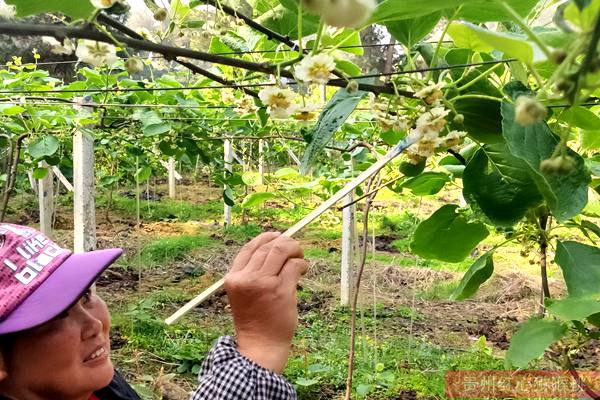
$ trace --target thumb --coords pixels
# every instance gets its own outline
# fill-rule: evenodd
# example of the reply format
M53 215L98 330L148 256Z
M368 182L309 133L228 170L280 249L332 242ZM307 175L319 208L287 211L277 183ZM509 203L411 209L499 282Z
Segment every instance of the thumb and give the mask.
M301 277L307 272L309 264L308 261L302 258L289 258L282 268L279 275L282 279L284 285L288 287L293 287L295 288Z

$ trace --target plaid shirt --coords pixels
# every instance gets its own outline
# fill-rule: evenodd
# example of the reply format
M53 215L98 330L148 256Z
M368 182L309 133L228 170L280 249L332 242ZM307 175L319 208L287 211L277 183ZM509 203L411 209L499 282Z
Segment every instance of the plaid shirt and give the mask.
M227 336L218 339L202 366L199 376L199 387L192 395L190 400L296 400L297 396L293 386L287 382L279 375L263 368L245 357L238 352L235 342L231 337Z

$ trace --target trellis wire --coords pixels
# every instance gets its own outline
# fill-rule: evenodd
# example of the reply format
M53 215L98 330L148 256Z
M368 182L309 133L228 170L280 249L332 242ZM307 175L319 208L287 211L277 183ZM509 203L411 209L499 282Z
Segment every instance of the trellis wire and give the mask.
M230 88L235 89L278 86L278 83L255 83L253 84L238 84L213 86L211 85L184 87L150 88L137 88L83 89L62 89L32 90L1 90L0 94L19 94L42 93L93 93L124 92L156 91L161 90L167 91L180 90L197 90ZM453 69L504 63L516 61L516 59L511 58L509 59L482 61L477 63L469 63L417 69L402 71L397 71L386 73L371 74L349 77L349 79L356 79L391 76L434 71L448 70ZM339 82L341 79L332 79L331 81ZM294 85L291 81L289 84Z

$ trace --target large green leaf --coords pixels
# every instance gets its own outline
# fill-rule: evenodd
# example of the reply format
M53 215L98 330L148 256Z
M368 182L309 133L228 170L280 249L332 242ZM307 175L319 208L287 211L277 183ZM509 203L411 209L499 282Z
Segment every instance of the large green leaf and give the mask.
M350 93L344 87L336 92L327 104L320 115L316 125L312 128L308 134L313 139L307 147L302 160L301 173L306 175L318 155L324 148L334 134L342 125L354 110L366 92L360 91Z
M476 23L499 21L510 21L513 19L498 3L484 0L480 1L466 1L459 11L457 18ZM540 0L507 0L506 3L512 7L515 11L523 17L527 16Z
M479 142L488 143L500 143L504 142L502 134L501 113L500 102L486 99L467 98L457 100L454 104L456 111L464 116L464 120L463 124L451 123L452 129L462 130L467 132L470 137Z
M466 299L474 295L481 285L490 278L494 271L493 252L487 252L473 263L462 279L458 287L454 291L451 296L451 300L461 300Z
M463 35L467 35L463 31L471 31L474 36L480 41L470 41L476 47L472 49L478 51L484 46L481 44L486 44L503 53L506 58L513 57L528 65L532 65L536 62L541 62L547 59L536 44L529 42L522 37L508 32L500 32L492 31L470 23L459 23L464 26L459 30ZM456 30L457 26L452 28Z
M436 259L449 262L459 262L465 259L470 253L481 241L487 237L489 233L484 224L477 222L468 222L465 218L457 212L458 205L444 205L426 220L421 222L415 231L410 246L411 250L416 254L422 257L430 259Z
M424 196L436 194L444 187L446 183L450 181L450 176L447 174L439 172L425 172L402 183L401 187L408 188L415 196Z
M580 155L569 150L569 155L575 159L577 165L576 170L566 175L542 173L539 168L541 161L550 158L559 142L558 138L554 135L545 122L524 126L515 121L515 109L514 104L505 102L502 106L503 126L503 134L510 152L528 165L527 171L538 187L553 215L560 221L566 220L580 213L587 203L588 195L588 183L590 179L589 174L585 168L584 161Z
M411 47L429 34L437 24L441 17L441 12L436 12L431 14L413 18L389 22L385 24L389 32L395 39L409 48Z
M391 21L413 18L444 10L449 15L454 13L457 7L462 6L456 18L478 23L481 22L504 21L513 20L500 5L494 2L486 0L382 0L379 4L374 14L371 19L371 23L381 23ZM526 16L539 0L506 0L507 3L522 16Z
M521 368L527 367L529 363L543 355L545 351L550 345L563 337L567 330L565 325L555 320L534 318L522 324L518 331L512 336L510 347L506 354L506 361L508 365Z
M289 36L289 38L293 40L298 39L298 11L278 5L258 18L257 22L272 30L285 36ZM318 18L313 15L307 13L303 13L303 17L302 32L303 36L313 34L317 31L319 22Z
M468 49L478 52L489 52L495 48L481 39L479 37L470 27L463 23L453 22L448 26L448 33L457 47Z
M271 199L277 197L274 193L268 192L255 192L257 193L252 193L245 197L241 205L244 208L250 208L255 207L262 204L266 201Z
M81 1L66 0L6 0L7 5L8 4L16 5L17 15L21 17L49 12L59 12L76 19L85 19L89 17L95 9L89 0L79 0Z
M599 294L576 297L570 296L566 298L558 300L554 300L548 305L547 309L549 313L559 318L567 321L572 320L581 321L592 315L600 312L600 307Z
M504 144L485 145L478 151L468 164L463 174L464 197L470 202L475 202L492 223L499 226L510 226L521 220L530 209L535 207L541 203L543 199L534 182L527 172L528 168L524 161L510 154Z
M59 142L57 138L51 135L47 135L40 138L29 144L28 149L29 154L35 159L54 155L59 148Z
M555 260L557 264L561 267L567 288L570 296L581 296L598 293L600 286L600 249L596 247L572 241L558 241Z
M563 112L559 115L560 120L567 122L569 125L580 128L586 130L592 131L596 131L600 129L600 118L593 112L586 108L580 106L576 106L568 109Z

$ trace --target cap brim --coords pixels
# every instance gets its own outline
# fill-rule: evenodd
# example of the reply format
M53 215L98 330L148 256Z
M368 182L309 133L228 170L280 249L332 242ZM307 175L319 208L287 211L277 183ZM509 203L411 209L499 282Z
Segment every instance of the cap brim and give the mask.
M73 305L100 275L109 266L122 254L122 249L107 249L102 250L73 254L66 259L44 282L3 321L0 321L0 334L12 333L32 328L49 321Z

